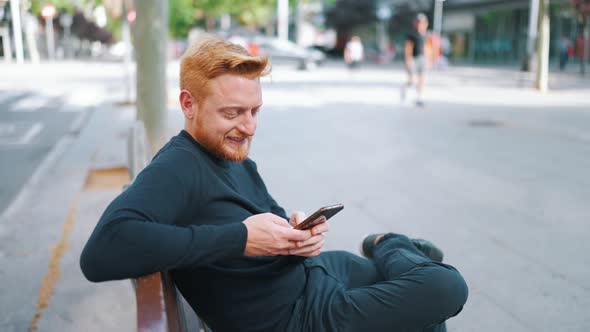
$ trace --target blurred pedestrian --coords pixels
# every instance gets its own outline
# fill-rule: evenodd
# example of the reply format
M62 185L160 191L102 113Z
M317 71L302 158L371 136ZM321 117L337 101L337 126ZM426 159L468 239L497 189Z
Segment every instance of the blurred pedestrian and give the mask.
M424 106L423 96L424 84L424 74L426 69L425 42L427 37L428 19L425 14L419 13L414 20L413 25L413 30L407 35L405 45L405 64L408 75L408 80L406 84L401 87L401 102L405 101L407 89L413 87L415 83L414 77L416 73L418 77L416 86L417 94L416 106L420 107Z
M361 40L360 36L353 36L347 43L345 47L344 54L344 59L349 68L352 69L359 68L360 64L364 57L364 49Z
M559 49L559 67L561 71L565 70L565 68L569 59L570 52L570 48L572 48L571 42L570 41L566 36L562 35L561 37L558 45Z

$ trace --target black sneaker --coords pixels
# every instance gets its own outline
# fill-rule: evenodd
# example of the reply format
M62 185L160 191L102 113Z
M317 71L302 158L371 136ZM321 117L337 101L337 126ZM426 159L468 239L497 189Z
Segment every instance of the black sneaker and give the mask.
M439 263L443 261L443 257L444 255L441 249L440 249L431 242L427 240L421 239L411 239L412 244L415 246L423 253L433 261Z
M410 239L411 243L425 255L433 261L438 262L442 262L444 256L442 251L431 242L426 240L420 239ZM375 239L380 236L386 233L379 233L375 234L367 235L362 241L360 250L362 255L367 258L372 259L374 256Z

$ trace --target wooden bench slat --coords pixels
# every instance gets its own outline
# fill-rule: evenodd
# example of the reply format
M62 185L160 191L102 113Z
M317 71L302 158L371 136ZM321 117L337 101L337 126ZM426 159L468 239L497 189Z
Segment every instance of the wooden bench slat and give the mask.
M136 285L137 317L138 331L143 332L185 332L183 328L184 324L182 317L179 312L178 300L175 287L167 273L156 272L136 279Z

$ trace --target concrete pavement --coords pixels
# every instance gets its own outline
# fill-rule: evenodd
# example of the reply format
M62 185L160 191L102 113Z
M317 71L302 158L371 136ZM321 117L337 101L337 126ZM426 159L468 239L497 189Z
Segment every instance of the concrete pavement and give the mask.
M312 72L296 72L288 68L276 68L271 78L264 79L264 107L251 154L275 199L287 209L310 212L328 203L343 202L346 209L333 220L326 248L355 251L363 234L379 231L393 231L433 240L445 250L445 260L462 271L470 287L471 295L462 315L449 321L449 331L587 331L590 327L586 309L590 304L590 268L584 255L588 250L590 181L586 173L590 166L590 99L590 83L570 75L556 75L551 79L555 90L543 96L519 84L517 73L504 69L457 68L430 74L425 110L399 103L399 87L405 76L398 66L384 69L368 66L353 74L337 63ZM76 263L83 245L107 203L119 193L119 188L94 191L83 189L89 169L125 166L125 130L136 114L132 108L103 107L93 114L80 134L46 172L43 180L34 185L24 204L0 222L0 266L9 268L0 270L1 331L21 331L28 329L35 313L39 311L38 331L128 331L134 328L135 301L128 280L95 285L85 281ZM47 307L40 311L34 307L52 256L48 249L64 241L69 246L58 259L60 275L55 281ZM115 68L105 65L92 76L94 84L120 89ZM178 109L170 107L169 124L171 134L177 132L183 123ZM177 64L170 64L170 95L176 93ZM101 95L100 100L115 101L121 94Z

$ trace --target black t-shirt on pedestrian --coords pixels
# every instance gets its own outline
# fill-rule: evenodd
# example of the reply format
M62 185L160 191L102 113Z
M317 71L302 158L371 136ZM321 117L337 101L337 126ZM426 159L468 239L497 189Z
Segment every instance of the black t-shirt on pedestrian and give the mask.
M158 271L170 271L176 285L195 311L216 331L281 331L287 322L296 299L302 294L306 280L302 256L244 257L247 234L243 221L252 215L269 212L287 219L285 212L270 195L257 171L256 165L251 159L241 162L232 162L218 158L206 150L184 130L166 144L129 187L108 206L85 247L80 262L82 270L88 279L94 282L137 277Z
M406 35L406 41L410 41L413 42L414 47L413 48L413 57L416 57L421 56L424 54L424 50L425 36L414 30Z

